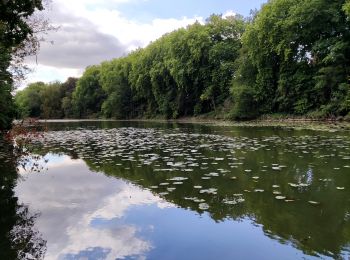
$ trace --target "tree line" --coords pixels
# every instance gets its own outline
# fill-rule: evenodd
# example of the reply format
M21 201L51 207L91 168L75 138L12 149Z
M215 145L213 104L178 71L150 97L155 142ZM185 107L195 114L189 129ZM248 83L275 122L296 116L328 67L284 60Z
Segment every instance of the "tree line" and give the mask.
M248 18L237 15L229 17L214 14L206 20L205 24L196 23L164 35L144 48L133 51L129 55L89 67L85 71L80 79L69 79L64 83L33 83L15 96L19 116L26 116L46 118L95 118L100 117L121 119L158 117L173 118L206 114L234 119L252 119L264 114L284 114L299 115L321 118L337 116L350 117L350 1L338 0L270 0Z
M68 78L66 82L62 83L58 82L54 82L46 84L42 82L33 83L28 85L24 90L18 92L15 97L15 102L17 109L17 117L22 118L30 117L33 118L54 118L58 119L63 118L70 118L75 117L71 104L72 95L76 87L77 79L75 78Z

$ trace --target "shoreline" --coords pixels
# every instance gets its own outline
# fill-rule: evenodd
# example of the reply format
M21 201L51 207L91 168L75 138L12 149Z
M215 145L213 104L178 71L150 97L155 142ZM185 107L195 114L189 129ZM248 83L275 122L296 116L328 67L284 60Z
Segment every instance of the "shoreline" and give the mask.
M144 118L123 120L111 119L100 119L102 118L94 119L39 119L38 121L42 123L58 123L81 122L133 122L168 123L191 124L197 124L217 126L228 127L282 127L296 129L331 131L350 131L350 122L337 120L320 120L301 118L260 118L255 120L241 121L234 121L230 120L209 118L195 117L184 117L182 118L165 120L167 119L153 118L148 119Z

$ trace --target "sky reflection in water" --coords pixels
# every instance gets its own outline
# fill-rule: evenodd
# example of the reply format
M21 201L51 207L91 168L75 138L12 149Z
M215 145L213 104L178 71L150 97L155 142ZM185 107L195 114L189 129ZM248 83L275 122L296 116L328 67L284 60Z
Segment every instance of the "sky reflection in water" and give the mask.
M46 259L101 259L199 259L208 259L219 258L231 259L235 257L267 259L276 258L292 259L303 254L294 251L291 246L283 245L266 237L259 226L253 226L250 220L215 222L207 214L201 215L182 209L155 196L149 191L119 179L107 177L100 173L91 172L82 160L73 160L66 156L50 155L45 157L50 160L48 173L32 174L23 174L25 179L19 183L16 189L16 193L24 204L29 204L32 211L40 212L41 216L37 220L36 226L47 242L47 250ZM254 243L254 251L249 247Z
M350 189L350 179L345 174L348 161L349 138L329 135L323 137L301 133L294 135L285 131L278 132L241 130L232 131L234 138L208 134L208 129L193 132L187 129L161 130L145 130L134 128L122 128L118 130L85 129L82 134L92 139L81 138L81 134L75 131L47 132L56 139L38 151L48 159L48 172L36 173L22 173L24 179L16 186L16 194L21 202L29 206L31 211L41 213L36 222L36 227L47 242L46 259L297 259L321 256L325 258L337 255L345 258L348 254L349 219L346 219L350 201L347 193L336 189L335 185L340 183ZM279 189L285 196L297 200L290 203L276 200L274 194ZM312 199L322 202L320 206L313 206L307 202ZM210 209L198 207L205 203ZM174 169L170 173L166 168ZM174 152L177 157L173 160Z

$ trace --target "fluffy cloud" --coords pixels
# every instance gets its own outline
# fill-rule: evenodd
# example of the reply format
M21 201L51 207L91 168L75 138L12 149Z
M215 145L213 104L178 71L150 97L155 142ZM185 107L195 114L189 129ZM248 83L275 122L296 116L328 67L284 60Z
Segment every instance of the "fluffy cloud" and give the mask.
M77 256L93 250L102 250L106 255L105 259L117 259L135 255L144 256L152 247L151 242L139 237L138 232L140 228L120 220L133 205L157 205L161 208L174 206L155 196L149 191L144 190L120 180L112 179L100 174L90 172L85 163L80 160L73 161L66 156L61 157L51 156L49 160L49 172L43 174L25 174L26 181L19 184L16 189L16 193L19 197L22 203L31 205L30 210L39 211L41 215L36 222L36 226L44 238L48 240L47 247L46 259L63 259L67 256ZM93 226L93 220L100 219L110 222L113 226Z
M204 23L204 19L201 17L195 17L191 18L185 17L178 19L171 18L167 19L160 19L156 18L148 23L141 23L132 19L128 19L122 16L117 10L98 9L94 11L86 11L81 14L87 19L91 19L98 27L104 33L112 35L120 40L123 44L128 45L128 50L134 43L138 43L140 47L144 47L150 42L160 37L164 34L182 27L184 27L197 21Z
M40 64L36 65L31 62L30 62L29 66L30 65L32 69L34 69L27 80L23 82L21 86L19 86L19 90L24 89L25 85L33 82L43 81L44 82L49 82L57 80L62 82L64 81L69 77L78 77L82 74L83 70L83 69L60 68L49 66L48 66Z
M47 41L42 44L37 60L41 66L42 65L58 68L82 69L89 65L95 64L125 54L127 47L120 42L117 38L99 31L97 26L87 19L75 16L66 12L66 11L55 4L52 11L48 13L52 13L51 20L53 24L59 26L59 30L51 32L47 37Z
M34 73L29 76L28 83L40 80L44 81L63 80L64 77L68 77L68 70L72 71L74 75L70 76L80 76L85 67L118 57L122 56L139 47L145 47L149 42L153 41L166 33L193 23L196 21L204 22L203 17L196 17L190 18L184 17L180 19L155 19L147 23L141 23L131 18L124 17L118 10L118 5L130 2L144 1L146 0L76 0L72 1L64 0L56 0L46 13L53 25L59 26L59 30L51 32L45 37L48 40L42 44L38 57L28 59L28 64L34 69Z
M229 10L227 11L223 14L224 19L225 18L232 16L236 16L238 14L232 10Z

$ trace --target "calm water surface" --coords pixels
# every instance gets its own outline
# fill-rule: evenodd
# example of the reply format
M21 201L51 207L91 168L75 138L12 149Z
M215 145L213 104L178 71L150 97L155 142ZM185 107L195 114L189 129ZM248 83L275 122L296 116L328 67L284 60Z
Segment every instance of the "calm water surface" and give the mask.
M190 259L348 259L350 255L350 136L348 132L323 132L261 127L214 127L186 124L163 124L135 122L63 122L48 124L48 130L41 139L34 142L33 154L39 157L21 165L24 161L11 159L5 147L0 148L0 197L1 201L0 244L0 259L12 259L17 255L24 259ZM16 167L21 174L16 176Z

